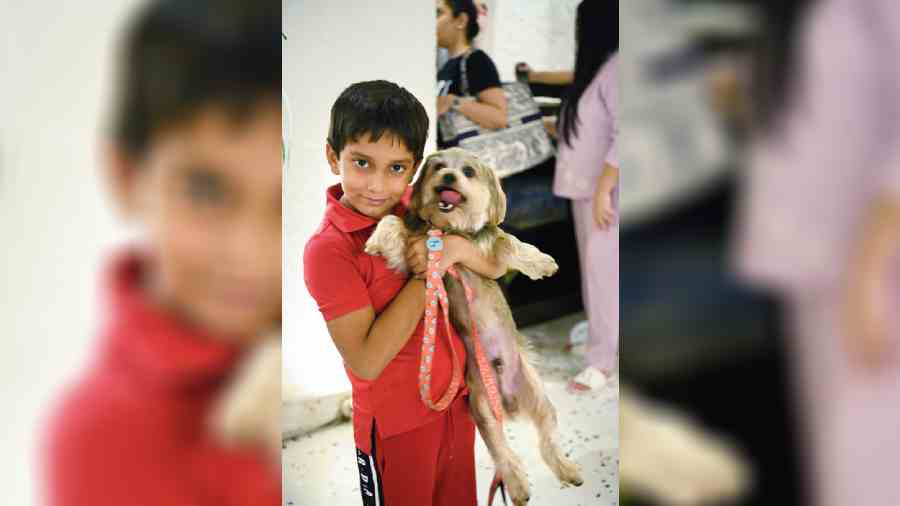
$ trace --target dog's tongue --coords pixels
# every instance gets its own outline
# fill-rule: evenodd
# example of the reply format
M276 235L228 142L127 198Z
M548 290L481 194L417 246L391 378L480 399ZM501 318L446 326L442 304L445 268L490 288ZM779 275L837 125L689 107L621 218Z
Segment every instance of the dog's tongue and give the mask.
M459 192L452 190L445 190L440 192L440 197L443 202L449 203L455 205L459 204L461 200L461 195Z

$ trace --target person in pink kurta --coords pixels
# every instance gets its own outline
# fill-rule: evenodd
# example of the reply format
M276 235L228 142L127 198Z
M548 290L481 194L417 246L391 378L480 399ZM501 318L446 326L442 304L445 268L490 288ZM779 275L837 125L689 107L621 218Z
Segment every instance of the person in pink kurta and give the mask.
M900 74L900 3L895 0L821 0L812 7L797 39L797 65L782 113L769 131L763 133L751 149L750 166L742 190L736 246L737 269L749 280L773 288L783 296L789 311L788 345L793 365L793 377L801 409L810 490L814 506L886 506L900 504L900 363L896 360L900 328L896 319L900 282Z
M616 153L618 94L617 62L618 58L618 2L581 2L577 14L578 50L574 82L560 118L558 153L553 190L556 195L570 199L576 231L582 278L582 297L588 320L587 367L575 377L572 386L582 389L600 388L618 363L619 295L618 159ZM576 101L577 108L570 107Z

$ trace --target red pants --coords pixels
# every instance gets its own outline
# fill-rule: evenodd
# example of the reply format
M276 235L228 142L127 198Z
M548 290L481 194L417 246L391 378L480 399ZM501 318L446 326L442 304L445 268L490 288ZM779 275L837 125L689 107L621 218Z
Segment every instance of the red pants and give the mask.
M377 430L373 430L372 456L367 455L357 450L361 481L361 490L364 506L477 506L474 453L475 426L470 414L466 397L461 396L455 400L440 419L408 432L384 439L379 436ZM371 470L374 461L375 472Z

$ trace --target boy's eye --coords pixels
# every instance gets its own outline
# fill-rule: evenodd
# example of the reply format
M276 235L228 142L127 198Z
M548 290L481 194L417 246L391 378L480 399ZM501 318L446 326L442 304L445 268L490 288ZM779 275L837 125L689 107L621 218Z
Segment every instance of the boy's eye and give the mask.
M368 166L368 161L363 159L356 159L355 158L354 163L361 168L367 168Z
M188 185L187 190L191 199L206 203L216 203L220 201L224 198L224 186L219 177L208 172L202 172L198 171L191 173L188 177Z
M406 167L400 164L396 164L391 167L392 172L396 174L401 174L406 171Z

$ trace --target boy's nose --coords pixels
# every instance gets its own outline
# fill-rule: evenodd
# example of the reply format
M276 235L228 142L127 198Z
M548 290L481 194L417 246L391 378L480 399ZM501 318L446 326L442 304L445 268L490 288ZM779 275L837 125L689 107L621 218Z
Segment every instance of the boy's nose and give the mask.
M451 185L455 183L456 182L456 178L455 174L451 173L448 173L443 176L442 181L443 183L447 185Z
M368 187L369 191L380 191L383 186L383 180L379 177L371 177L368 182Z

